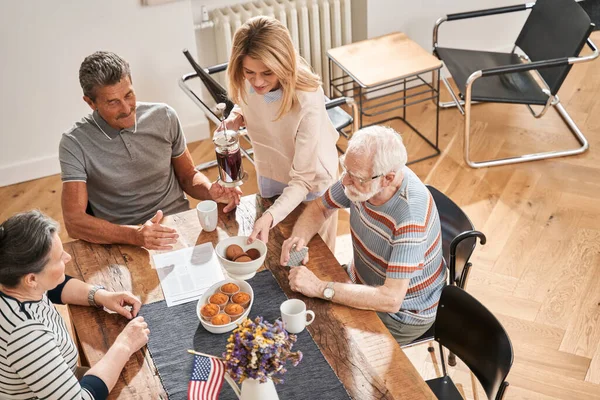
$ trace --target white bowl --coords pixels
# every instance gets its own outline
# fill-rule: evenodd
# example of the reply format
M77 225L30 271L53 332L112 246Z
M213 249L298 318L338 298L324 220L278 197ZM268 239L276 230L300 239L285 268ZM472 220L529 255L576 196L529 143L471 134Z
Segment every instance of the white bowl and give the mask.
M216 246L215 251L219 260L229 276L236 279L245 280L252 278L256 273L256 272L264 262L267 252L267 247L265 243L257 239L251 244L247 244L248 236L236 236L221 240ZM261 255L258 259L247 262L236 262L228 260L225 255L226 254L226 250L231 244L235 244L241 247L245 252L248 250L253 248L258 250Z
M231 331L237 326L237 323L241 322L243 318L247 317L253 304L254 299L254 295L252 287L247 282L233 279L226 279L213 285L202 295L197 304L197 316L205 329L212 333L219 334ZM224 325L214 325L204 320L200 313L202 306L208 303L208 300L210 296L218 292L220 287L229 282L234 283L240 287L240 291L249 293L251 297L250 303L241 316L229 323Z

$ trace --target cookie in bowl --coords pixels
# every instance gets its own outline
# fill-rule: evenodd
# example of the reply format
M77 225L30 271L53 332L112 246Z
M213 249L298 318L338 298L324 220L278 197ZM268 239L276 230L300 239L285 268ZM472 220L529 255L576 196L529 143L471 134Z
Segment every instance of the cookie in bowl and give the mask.
M241 255L244 254L244 251L239 245L233 244L229 246L228 246L225 252L225 255L227 259L233 261Z
M260 258L261 254L259 250L255 248L252 248L246 251L247 256L251 258L253 260L258 260L256 259Z
M248 243L248 236L236 236L220 240L215 247L215 252L219 261L227 273L230 278L241 280L251 279L263 264L267 255L267 248L266 244L258 239L255 239L252 243ZM253 259L252 256L256 257L258 254L258 258ZM232 260L231 256L236 257Z

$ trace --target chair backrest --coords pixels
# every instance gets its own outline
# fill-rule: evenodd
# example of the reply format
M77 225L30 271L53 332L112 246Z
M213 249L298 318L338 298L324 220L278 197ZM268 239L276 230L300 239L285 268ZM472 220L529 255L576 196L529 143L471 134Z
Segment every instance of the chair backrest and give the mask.
M183 53L192 67L193 67L199 77L202 81L206 89L209 93L216 103L225 103L226 107L224 111L224 116L227 117L233 108L235 104L230 100L226 89L198 64L187 50L184 50Z
M557 58L578 56L593 29L589 16L575 0L537 0L517 39L515 44L526 53L532 61L539 61ZM538 70L554 95L558 92L571 67L572 66L545 68Z
M441 296L435 322L435 337L438 342L461 359L479 380L489 399L500 398L506 385L505 380L511 368L513 360L513 351L511 342L503 327L493 314L470 294L456 286L446 286L443 290Z
M450 245L453 239L458 235L464 232L474 230L473 225L467 216L460 207L456 205L453 201L434 187L427 185L428 188L432 195L437 208L441 224L442 236L442 248L444 258L448 264L450 261ZM476 237L468 237L460 242L456 248L455 261L454 283L459 284L464 282L463 277L463 272L474 250L476 243Z

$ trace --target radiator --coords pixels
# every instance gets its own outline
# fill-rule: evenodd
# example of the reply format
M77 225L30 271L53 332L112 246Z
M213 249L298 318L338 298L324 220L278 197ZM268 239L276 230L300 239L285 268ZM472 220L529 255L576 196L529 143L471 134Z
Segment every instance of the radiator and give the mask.
M326 94L329 89L329 70L326 52L331 48L338 47L352 42L351 15L351 0L262 0L215 9L209 13L209 19L214 30L215 44L217 51L217 58L219 63L228 61L231 50L234 33L245 21L254 16L263 15L274 17L284 24L289 30L293 42L300 55L310 64L316 73L322 77ZM339 76L339 72L334 70L334 77Z

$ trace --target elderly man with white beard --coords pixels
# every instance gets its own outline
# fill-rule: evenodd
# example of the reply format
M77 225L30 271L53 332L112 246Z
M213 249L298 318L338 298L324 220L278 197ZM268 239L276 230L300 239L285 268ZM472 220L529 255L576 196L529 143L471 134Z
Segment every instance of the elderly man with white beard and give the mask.
M434 201L428 189L406 165L407 151L399 134L389 127L371 126L357 131L350 140L346 154L339 159L343 171L342 178L328 189L322 197L308 206L295 225L291 237L284 242L280 261L283 266L288 264L291 249L302 249L317 232L322 225L338 208L350 208L350 223L353 248L353 261L346 267L352 283L321 281L306 266L291 267L289 275L290 288L309 297L317 297L356 308L375 310L400 345L409 343L423 334L433 324L441 291L446 281L446 267L442 254L440 221ZM308 255L302 263L308 262Z

